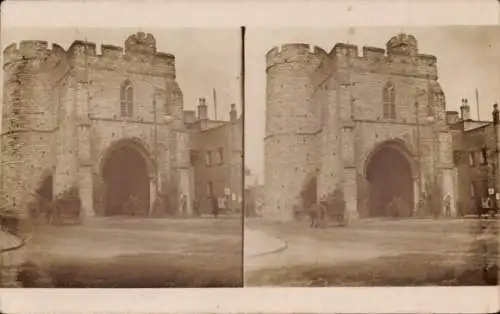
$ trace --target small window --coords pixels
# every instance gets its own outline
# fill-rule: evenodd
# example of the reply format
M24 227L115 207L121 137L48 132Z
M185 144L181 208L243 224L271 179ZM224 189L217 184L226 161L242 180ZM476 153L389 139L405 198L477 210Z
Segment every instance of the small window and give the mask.
M209 166L212 164L211 151L210 153L209 151L205 153L206 165Z
M483 148L481 151L480 155L481 165L487 165L488 163L488 158L487 154L488 154L487 148Z
M470 195L471 197L475 197L476 195L475 190L475 186L473 182L470 186Z
M475 159L476 159L475 156L475 152L470 152L469 155L469 163L471 167L474 167L476 162Z
M218 161L221 166L224 162L223 148L218 148L217 152L218 154Z
M126 80L122 85L121 87L120 100L120 115L123 117L132 117L133 113L133 103L134 93L132 85L130 81Z
M455 150L453 155L454 159L454 164L457 165L460 163L461 157L461 152L457 150Z
M190 152L190 161L191 165L195 165L197 160L197 152L192 150Z
M208 197L212 197L214 195L213 190L213 182L207 182L207 194L206 196Z

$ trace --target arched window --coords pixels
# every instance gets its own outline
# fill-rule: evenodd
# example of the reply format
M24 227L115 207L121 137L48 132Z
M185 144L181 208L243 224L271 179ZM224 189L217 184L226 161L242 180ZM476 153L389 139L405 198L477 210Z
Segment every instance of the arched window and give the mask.
M128 79L122 84L121 88L120 99L120 115L123 117L131 117L133 113L133 88L131 83Z
M387 119L392 119L396 118L395 92L395 88L393 84L389 81L385 86L383 92L383 117Z

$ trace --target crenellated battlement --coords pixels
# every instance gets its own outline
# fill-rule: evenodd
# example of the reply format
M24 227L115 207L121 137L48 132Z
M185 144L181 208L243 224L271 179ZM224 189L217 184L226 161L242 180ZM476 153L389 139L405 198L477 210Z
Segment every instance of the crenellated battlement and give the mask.
M96 43L79 40L74 41L67 50L56 44L52 44L51 50L47 41L35 40L24 41L10 45L4 49L3 53L4 61L4 67L16 60L33 60L38 59L44 62L49 56L53 63L57 63L57 61L66 60L73 66L81 66L94 65L109 68L113 68L125 62L139 63L143 65L148 63L152 68L145 70L160 75L166 75L175 74L175 56L169 53L157 52L155 38L150 34L138 33L127 38L125 42L125 48L107 44L101 44L101 54L98 53Z
M381 48L376 47L364 46L362 49L362 57L370 61L379 61L384 59L385 55L385 50Z
M413 36L399 35L392 38L387 45L389 49L387 50L377 47L363 46L360 55L358 46L351 44L339 43L334 46L329 54L330 57L337 67L351 67L362 70L396 74L401 73L408 75L427 77L437 79L437 58L432 55L417 53L416 40ZM404 47L409 47L406 51Z
M115 68L127 63L138 64L145 65L149 64L151 68L145 70L152 74L163 75L175 75L175 56L169 53L157 52L155 38L150 34L139 33L127 37L124 47L106 44L100 45L101 53L98 54L95 43L79 41L75 41L68 50L72 63L75 65L85 66L85 62L89 62L89 65L104 68Z
M26 40L18 43L14 43L6 47L3 52L3 65L4 67L13 62L23 60L33 60L37 59L44 62L47 58L56 59L66 59L66 52L59 44L53 43L50 49L47 41L35 40Z
M312 46L308 44L302 43L291 43L287 44L284 44L279 47L275 47L268 51L266 57L267 69L277 64L287 63L292 62L300 62L312 64L320 64L318 63L325 59L328 59L328 55L325 50L317 46Z
M270 49L266 55L267 69L277 64L293 62L298 62L310 65L312 69L317 65L318 77L315 81L321 82L328 73L333 71L333 67L339 68L346 67L351 67L362 71L377 72L391 74L400 74L437 79L437 58L432 55L418 53L417 39L414 36L405 34L399 34L394 36L387 42L386 49L368 46L358 47L357 45L345 43L337 43L328 54L321 48L302 43L296 43L286 44Z

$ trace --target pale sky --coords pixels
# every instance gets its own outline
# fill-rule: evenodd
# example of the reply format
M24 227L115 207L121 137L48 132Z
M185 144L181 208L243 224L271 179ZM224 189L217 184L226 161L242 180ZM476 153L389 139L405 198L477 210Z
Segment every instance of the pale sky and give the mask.
M157 51L174 54L176 59L177 80L183 92L185 109L196 109L199 97L205 97L209 106L209 118L214 116L212 89L216 88L217 108L217 115L219 119L229 120L230 103L235 103L237 110L241 114L241 90L240 86L241 58L241 36L239 27L225 28L121 28L53 28L49 29L39 28L3 28L1 40L2 51L7 45L24 40L43 40L61 45L66 50L74 40L85 40L96 43L97 54L100 54L100 44L109 44L124 47L124 42L128 36L139 31L152 34L156 39Z
M491 120L492 104L500 101L500 28L492 26L477 26L442 27L394 28L373 27L367 28L339 28L335 29L319 28L248 28L246 39L246 62L245 66L246 80L245 127L245 165L259 177L259 181L263 183L264 144L263 139L265 135L266 80L265 69L265 55L272 47L287 43L306 43L320 47L329 52L337 42L342 42L358 45L360 54L362 45L385 48L386 42L393 36L401 32L414 35L417 39L420 53L436 55L437 59L439 80L446 97L447 110L458 110L461 98L468 98L471 109L471 117L476 120L477 114L474 90L478 89L481 120Z

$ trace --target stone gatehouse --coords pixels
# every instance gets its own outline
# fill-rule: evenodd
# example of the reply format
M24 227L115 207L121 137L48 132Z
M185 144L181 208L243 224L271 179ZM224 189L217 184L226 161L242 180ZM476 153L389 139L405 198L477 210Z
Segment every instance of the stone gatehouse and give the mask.
M157 51L155 38L151 34L139 33L128 36L123 47L101 45L101 54L97 54L95 43L76 41L66 50L55 43L50 48L45 41L24 41L9 46L3 51L4 95L2 134L2 189L5 207L13 209L19 216L26 216L28 205L33 199L33 193L41 190L53 197L73 187L78 188L85 216L123 214L123 197L133 195L143 202L151 214L154 202L160 192L168 194L170 206L177 209L181 195L186 195L188 200L195 199L194 179L195 175L190 152L193 133L184 122L183 94L176 80L175 56ZM193 202L189 201L187 210L191 214Z
M338 188L344 192L349 218L385 216L390 200L400 196L408 209L407 216L416 213L420 196L436 186L451 197L452 214L455 210L457 173L453 163L452 137L446 122L444 94L439 84L436 56L419 53L416 37L400 33L387 41L386 49L363 46L361 55L356 45L338 43L330 52L304 44L286 44L267 52L267 96L265 150L265 215L271 218L288 220L293 218L293 207L306 195L314 201Z

